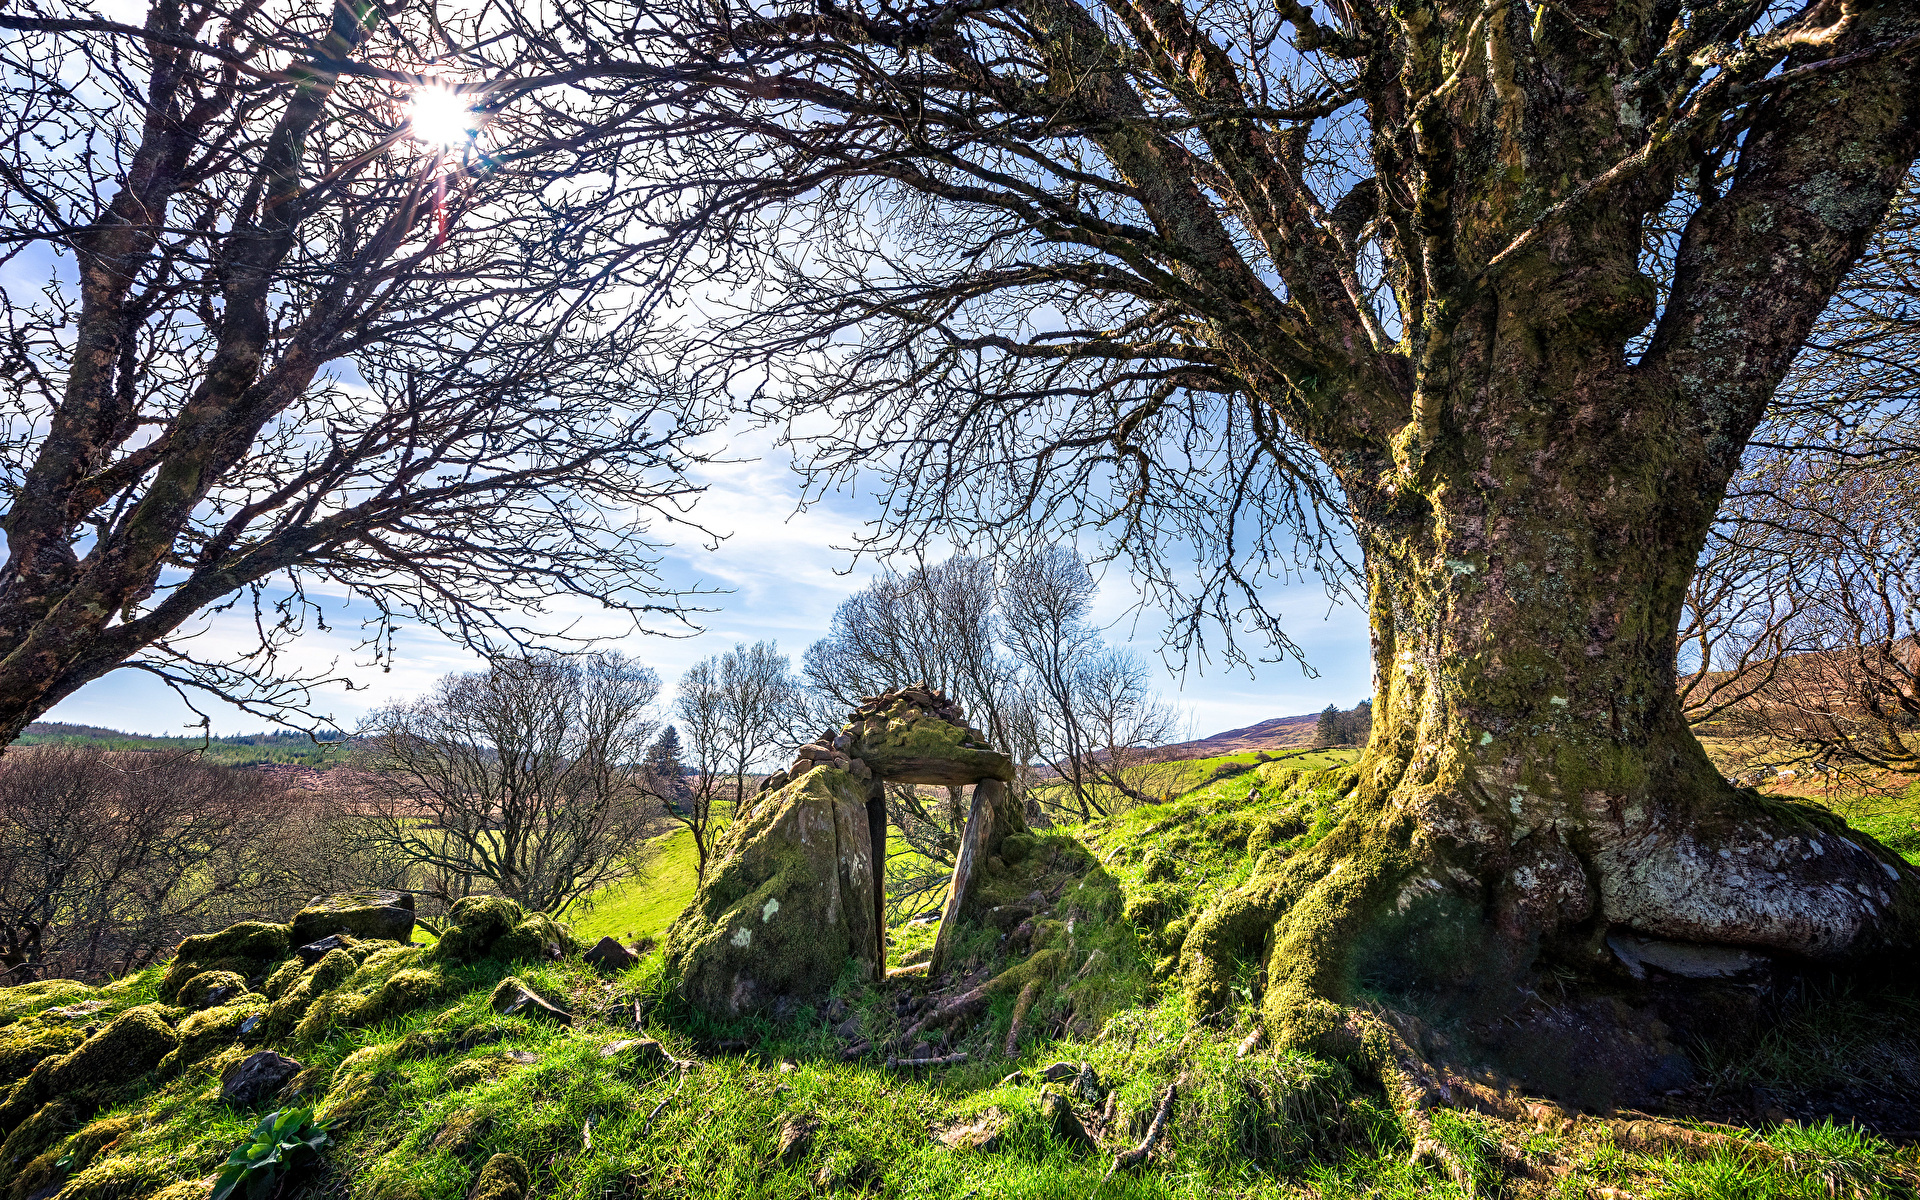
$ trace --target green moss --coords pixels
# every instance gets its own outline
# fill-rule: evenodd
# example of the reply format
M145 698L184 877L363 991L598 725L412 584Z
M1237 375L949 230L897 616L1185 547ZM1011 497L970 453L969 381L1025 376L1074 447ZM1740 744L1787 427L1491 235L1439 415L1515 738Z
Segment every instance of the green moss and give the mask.
M246 991L245 980L238 974L230 971L212 970L199 973L182 984L177 993L177 1003L182 1007L192 1010L207 1007L210 993L220 989L235 989L234 994Z
M161 1015L157 1005L147 1005L125 1011L70 1054L54 1062L47 1072L46 1086L51 1094L110 1088L132 1081L155 1067L177 1045L178 1037Z
M1012 762L986 745L975 742L965 728L925 714L907 702L900 702L881 714L845 725L844 730L853 740L848 753L865 761L875 774L887 778L933 763L951 763L956 783L984 778L1012 781Z
M310 1009L320 998L352 977L359 968L347 949L335 949L330 951L304 973L271 1004L261 1027L262 1039L271 1041L286 1037L299 1026Z
M32 1018L0 1029L0 1085L9 1084L24 1077L42 1062L71 1052L84 1042L87 1036L78 1024L65 1022L45 1023Z
M989 988L994 994L1017 994L1029 981L1045 981L1054 978L1067 966L1068 959L1065 953L1058 949L1043 949L1037 951L1024 961L1004 970L991 981Z
M129 1113L93 1122L41 1154L15 1177L10 1189L10 1200L21 1200L40 1192L63 1177L85 1170L102 1150L145 1122L145 1116L135 1113Z
M160 994L163 999L174 1000L180 988L195 976L207 971L230 971L247 980L265 974L270 966L289 955L288 926L258 922L241 922L217 933L192 936L183 940L160 983Z
M60 1192L60 1200L127 1200L157 1191L160 1186L173 1181L174 1173L169 1160L159 1156L116 1154L104 1159L76 1175Z
M571 951L572 942L566 928L545 914L528 913L512 900L495 896L471 896L458 901L448 913L449 926L436 944L426 950L422 961L462 965L488 958L508 962L545 957L549 946L557 947L562 955Z
M520 1157L510 1154L495 1154L490 1158L477 1175L468 1200L524 1200L530 1181L526 1164Z
M171 1076L232 1043L241 1036L241 1027L248 1018L266 1013L269 1003L263 995L247 993L221 1005L196 1012L183 1019L177 1028L178 1046L162 1060L157 1069L164 1076Z
M260 992L271 1000L278 1000L299 981L307 968L307 964L297 958L289 958L270 973L261 986Z
M41 1012L48 1008L96 998L96 990L78 981L66 979L53 979L0 988L0 1028L4 1028L24 1018Z
M45 1151L61 1140L94 1106L89 1100L60 1098L39 1105L27 1116L14 1125L0 1144L0 1184L9 1184L17 1172L27 1168Z

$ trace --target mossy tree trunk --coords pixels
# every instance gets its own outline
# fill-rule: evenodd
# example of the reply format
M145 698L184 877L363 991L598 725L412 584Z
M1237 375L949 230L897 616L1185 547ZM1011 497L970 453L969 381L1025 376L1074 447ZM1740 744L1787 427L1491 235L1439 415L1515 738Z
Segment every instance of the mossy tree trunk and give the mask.
M1446 389L1427 400L1449 416L1372 456L1329 453L1350 498L1368 575L1376 691L1372 739L1354 768L1321 781L1348 794L1345 823L1315 849L1260 875L1200 918L1183 954L1190 994L1204 1012L1226 1003L1236 960L1264 956L1266 1017L1285 1043L1350 1044L1356 1035L1348 1002L1369 982L1440 989L1485 1008L1511 1004L1537 966L1620 973L1606 939L1619 934L1746 948L1802 961L1857 962L1920 941L1920 874L1896 854L1821 812L1734 787L1715 768L1682 716L1674 654L1684 594L1719 502L1783 362L1754 365L1687 341L1714 320L1778 321L1728 305L1786 307L1777 289L1757 287L1764 260L1722 282L1723 296L1636 365L1622 354L1623 331L1646 323L1654 296L1636 269L1637 227L1602 221L1517 269L1513 283L1456 314L1444 351ZM1754 203L1745 220L1762 225L1786 205ZM1764 256L1769 239L1756 234L1746 253ZM1837 270L1846 245L1827 237Z

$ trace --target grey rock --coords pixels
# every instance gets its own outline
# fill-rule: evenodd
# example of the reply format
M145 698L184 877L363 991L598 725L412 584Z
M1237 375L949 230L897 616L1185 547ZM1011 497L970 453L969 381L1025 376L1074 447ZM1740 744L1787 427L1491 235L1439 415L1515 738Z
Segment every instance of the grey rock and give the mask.
M228 1067L222 1074L222 1099L229 1103L248 1107L276 1095L302 1070L302 1063L273 1051L260 1051Z
M335 949L347 949L347 941L337 933L296 948L295 953L305 964L310 965L316 963L329 952Z
M1607 943L1634 979L1644 979L1649 968L1674 976L1697 979L1728 979L1760 973L1772 964L1766 955L1732 947L1667 941L1616 933L1608 936Z
M606 970L620 970L631 966L640 960L630 948L607 935L583 954L583 959L595 967Z
M1082 1062L1072 1085L1074 1095L1084 1103L1092 1105L1101 1103L1105 1097L1107 1090L1090 1064Z
M1043 1069L1041 1077L1046 1082L1057 1082L1076 1078L1081 1071L1077 1064L1061 1061L1050 1064Z
M404 944L410 940L414 921L414 900L411 894L383 889L370 889L316 898L293 918L289 940L297 946L312 943L330 934L345 933L362 939L388 939Z
M951 1149L992 1153L1001 1147L1005 1130L1009 1123L1007 1116L995 1107L980 1114L970 1121L952 1123L934 1128L934 1138Z

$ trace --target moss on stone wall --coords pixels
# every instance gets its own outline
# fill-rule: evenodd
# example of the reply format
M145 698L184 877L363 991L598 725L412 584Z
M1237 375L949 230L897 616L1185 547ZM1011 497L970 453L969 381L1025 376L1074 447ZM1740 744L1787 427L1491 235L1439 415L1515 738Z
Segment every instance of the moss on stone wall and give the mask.
M247 980L265 974L270 965L278 962L289 954L288 926L261 922L242 922L216 933L192 936L183 940L161 980L160 992L163 999L175 999L180 988L195 976L207 971L230 971Z

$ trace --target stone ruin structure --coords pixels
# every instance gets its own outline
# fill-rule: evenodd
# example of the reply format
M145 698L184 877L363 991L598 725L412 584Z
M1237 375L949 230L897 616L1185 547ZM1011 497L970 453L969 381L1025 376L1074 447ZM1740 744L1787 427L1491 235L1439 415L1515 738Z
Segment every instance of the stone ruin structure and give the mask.
M716 848L714 864L692 903L666 935L667 968L685 998L714 1013L779 1012L819 999L849 971L866 980L885 976L886 783L975 787L929 970L939 970L959 920L967 910L980 870L1007 837L1025 832L1024 820L1006 785L1014 779L1012 760L994 750L955 703L921 682L866 699L844 724L799 749L791 766L767 777L758 795L741 809Z

